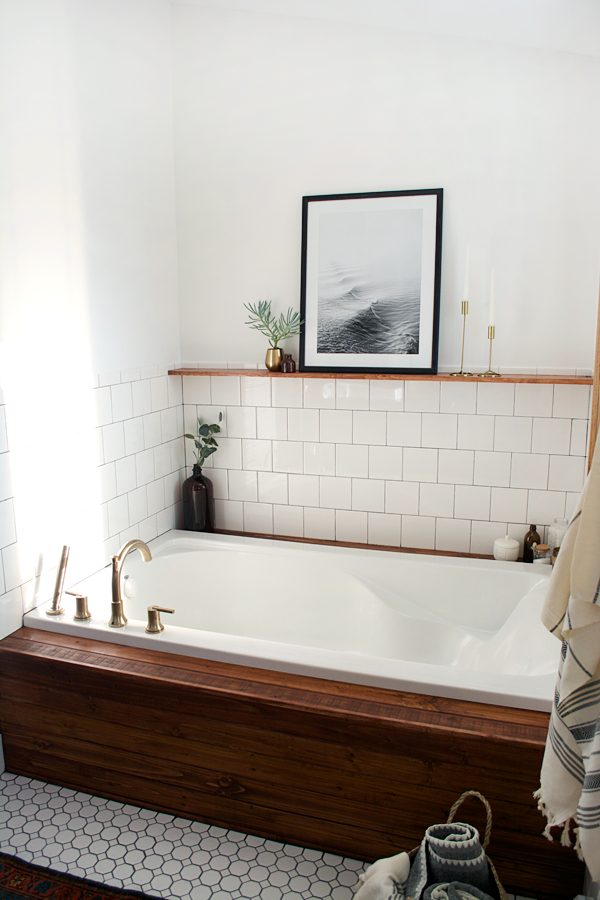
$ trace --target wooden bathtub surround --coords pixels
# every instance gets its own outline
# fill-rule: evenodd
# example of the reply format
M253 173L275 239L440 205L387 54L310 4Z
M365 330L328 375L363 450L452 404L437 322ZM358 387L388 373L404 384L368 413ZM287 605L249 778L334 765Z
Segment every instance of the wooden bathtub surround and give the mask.
M490 800L494 816L490 854L508 891L547 900L576 896L582 886L583 870L574 853L540 836L545 824L531 794L537 787L548 722L548 714L366 687L173 655L23 628L0 642L0 722L8 771L213 824L369 861L417 846L427 825L445 821L451 805L464 790L477 789ZM461 807L461 816L483 830L483 809L475 800Z

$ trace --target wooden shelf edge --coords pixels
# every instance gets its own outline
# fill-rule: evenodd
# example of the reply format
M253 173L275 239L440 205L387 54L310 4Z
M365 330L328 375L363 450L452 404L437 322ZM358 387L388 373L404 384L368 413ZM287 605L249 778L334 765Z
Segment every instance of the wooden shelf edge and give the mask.
M168 370L168 375L189 376L241 376L245 377L304 378L370 380L431 381L459 383L469 382L488 383L577 384L592 386L592 376L569 376L551 375L547 376L529 375L504 375L495 379L484 378L478 375L458 377L442 373L434 375L359 373L322 372L301 372L291 373L273 372L262 369L210 369L178 368Z

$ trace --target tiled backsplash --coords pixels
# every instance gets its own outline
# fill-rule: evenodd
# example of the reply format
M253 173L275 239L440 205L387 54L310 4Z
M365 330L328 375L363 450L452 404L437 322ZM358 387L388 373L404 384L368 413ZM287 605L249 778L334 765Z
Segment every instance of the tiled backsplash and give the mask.
M183 376L184 430L195 431L197 415L205 422L214 422L223 411L222 435L209 474L214 486L217 527L221 529L406 547L490 554L495 539L507 533L521 540L530 523L548 527L555 517L571 515L584 481L590 392L587 385L410 381L230 376ZM191 447L187 447L187 465L192 463Z
M181 484L193 461L191 443L181 435L195 431L197 416L210 423L224 412L219 448L208 464L214 488L217 527L229 530L395 546L490 554L494 539L508 532L521 539L530 522L547 527L556 516L571 515L584 480L590 391L589 386L552 384L469 383L236 376L168 376L165 366L96 377L92 393L95 405L105 564L126 540L137 537L147 541L181 523ZM0 392L0 611L4 635L18 626L23 608L49 598L33 590L42 573L23 569L13 505L10 439L7 435L4 402Z
M166 375L169 367L164 366L95 377L95 386L90 392L90 401L95 403L97 453L105 565L125 541L138 537L147 541L181 524L181 483L185 477L182 393L181 378ZM35 582L45 575L39 567L29 572L20 552L18 528L14 512L11 464L10 437L7 433L4 400L0 391L0 614L0 629L4 635L19 626L22 610L48 599L48 577L43 591L33 600ZM67 574L67 583L93 573L77 571L77 562L72 553Z

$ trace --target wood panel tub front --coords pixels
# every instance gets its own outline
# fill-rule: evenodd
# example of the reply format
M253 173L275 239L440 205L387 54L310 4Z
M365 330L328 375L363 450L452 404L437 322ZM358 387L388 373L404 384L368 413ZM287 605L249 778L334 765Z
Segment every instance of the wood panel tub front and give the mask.
M0 717L7 771L220 826L369 861L416 846L428 825L445 820L450 806L464 790L477 789L489 799L494 815L490 854L508 891L544 900L563 900L580 892L584 872L574 853L541 837L545 823L531 794L537 787L548 721L545 713L387 690L226 664L23 628L0 642ZM483 828L481 812L476 802L461 809L461 817Z

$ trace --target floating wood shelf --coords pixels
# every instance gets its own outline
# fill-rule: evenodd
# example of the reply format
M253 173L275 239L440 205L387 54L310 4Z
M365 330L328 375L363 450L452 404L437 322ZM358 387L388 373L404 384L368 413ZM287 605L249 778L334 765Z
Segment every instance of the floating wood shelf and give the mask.
M236 369L216 368L210 369L179 368L169 370L168 375L195 376L234 376L257 377L308 378L333 379L427 381L462 383L466 382L487 383L579 384L592 386L592 376L533 375L519 374L503 375L499 378L484 378L478 375L468 376L455 376L443 373L432 375L328 372L300 372L292 373L272 372L265 369Z

